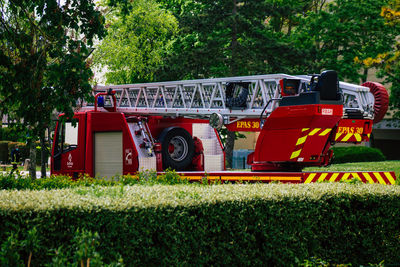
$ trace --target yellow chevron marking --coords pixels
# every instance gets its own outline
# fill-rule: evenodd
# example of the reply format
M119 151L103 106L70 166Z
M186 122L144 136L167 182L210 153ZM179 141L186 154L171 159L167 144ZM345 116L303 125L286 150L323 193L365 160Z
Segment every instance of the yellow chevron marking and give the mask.
M373 184L374 182L370 175L368 174L370 173L363 173L365 177L370 184Z
M387 172L384 173L388 180L389 180L390 184L395 184L395 181L392 176L391 173Z
M320 136L324 136L330 132L331 130L332 129L328 128L326 129L322 132L318 135Z
M373 173L378 180L380 184L386 184L382 177L378 172L375 172Z
M358 142L360 142L362 140L361 135L356 133L357 134L354 134L355 137Z
M345 142L354 135L350 133L348 134L346 134L346 135L341 141Z
M334 182L338 176L340 174L338 173L334 173L329 180L329 182Z
M361 181L362 181L359 175L357 174L359 173L351 173L353 178L355 178Z
M311 183L311 182L314 178L316 175L316 173L311 173L307 178L304 183Z
M312 130L308 135L312 136L313 135L319 131L320 130L322 129L320 128L316 128Z
M300 155L301 151L301 148L300 150L294 151L291 155L290 159L296 158Z
M343 181L347 180L350 175L350 173L345 173L341 179Z
M309 128L304 128L303 127L302 132L309 130Z
M305 137L300 137L297 141L296 146L302 144L306 141L307 137L308 136L303 136Z
M325 177L329 174L327 173L322 173L320 177L318 178L318 182L321 182L325 180Z
M339 138L342 134L343 133L336 133L335 140L338 140Z

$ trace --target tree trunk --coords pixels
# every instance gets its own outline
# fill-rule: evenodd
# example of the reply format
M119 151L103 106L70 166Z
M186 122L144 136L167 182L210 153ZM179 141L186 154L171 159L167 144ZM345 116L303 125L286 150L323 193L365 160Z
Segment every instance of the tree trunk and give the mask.
M36 148L35 143L32 139L28 144L29 146L29 152L30 150L29 156L30 160L29 167L29 174L31 178L32 179L36 179Z
M368 68L364 68L362 79L362 84L366 82L368 78L368 71L369 69Z
M227 137L225 147L226 165L227 168L232 168L233 164L232 162L233 160L233 151L235 140L235 132L229 131L228 129L227 133Z
M47 151L45 139L44 134L44 130L40 137L41 155L41 178L47 177L46 176L46 167L47 161L46 157Z

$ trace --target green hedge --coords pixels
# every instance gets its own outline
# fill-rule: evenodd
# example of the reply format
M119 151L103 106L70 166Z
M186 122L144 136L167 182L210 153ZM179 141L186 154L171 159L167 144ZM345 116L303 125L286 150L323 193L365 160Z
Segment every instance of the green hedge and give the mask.
M365 162L378 161L382 161L387 160L383 154L379 149L375 148L368 147L362 146L351 146L349 147L334 147L332 148L334 155L333 163L335 164L339 163L356 162Z
M330 263L350 263L356 265L373 263L400 264L400 186L356 185L340 183L323 183L306 185L272 184L203 186L199 185L153 186L82 187L62 190L24 191L0 190L0 240L4 247L11 247L10 237L24 245L34 229L39 233L32 259L32 266L41 266L55 259L48 252L58 248L73 261L76 250L76 233L82 231L98 234L98 245L95 250L105 263L116 262L120 257L129 266L202 266L207 265L222 266L283 266L303 263L306 259L318 258ZM23 245L14 245L14 249L25 263L30 250Z

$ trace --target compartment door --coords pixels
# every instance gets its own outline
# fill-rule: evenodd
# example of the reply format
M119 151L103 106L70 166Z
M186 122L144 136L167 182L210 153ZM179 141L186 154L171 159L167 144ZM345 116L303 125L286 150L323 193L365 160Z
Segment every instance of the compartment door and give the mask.
M95 132L94 135L94 173L96 177L103 177L110 180L114 175L123 175L123 155L122 132Z

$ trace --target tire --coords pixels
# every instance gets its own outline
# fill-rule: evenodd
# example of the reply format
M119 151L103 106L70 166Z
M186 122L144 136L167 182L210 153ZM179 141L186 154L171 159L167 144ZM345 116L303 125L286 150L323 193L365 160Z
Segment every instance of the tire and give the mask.
M374 107L374 118L373 123L377 123L381 121L384 117L387 111L389 103L389 96L387 91L383 85L379 83L375 82L366 82L361 85L370 88L370 92L374 95L375 100Z
M194 153L194 143L192 137L185 129L177 127L171 127L164 130L161 134L159 138L161 143L162 151L162 155L163 169L171 168L178 171L182 170L186 170L191 164L193 159Z

